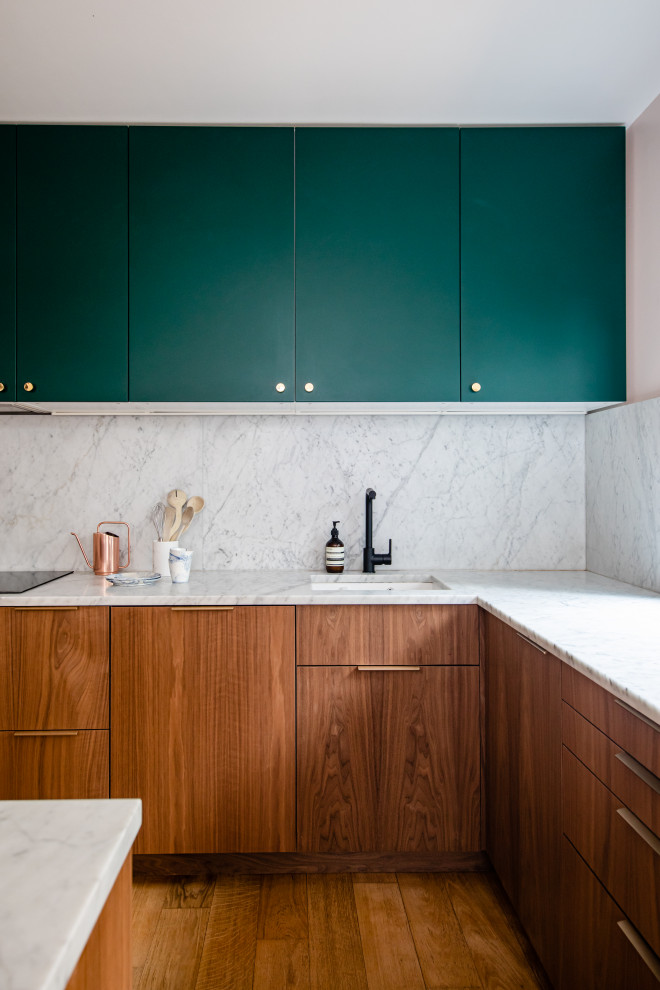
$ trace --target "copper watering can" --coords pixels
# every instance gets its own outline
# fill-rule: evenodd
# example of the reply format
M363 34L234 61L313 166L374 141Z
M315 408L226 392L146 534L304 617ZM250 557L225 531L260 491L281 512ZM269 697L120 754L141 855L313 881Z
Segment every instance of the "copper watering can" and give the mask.
M95 575L106 575L115 573L120 569L127 567L130 563L130 528L127 523L119 521L106 521L98 524L97 530L93 535L93 565L89 561L79 538L76 533L71 533L76 539L88 567L93 568ZM127 527L128 557L125 565L119 565L119 538L116 534L99 532L102 525L123 525Z

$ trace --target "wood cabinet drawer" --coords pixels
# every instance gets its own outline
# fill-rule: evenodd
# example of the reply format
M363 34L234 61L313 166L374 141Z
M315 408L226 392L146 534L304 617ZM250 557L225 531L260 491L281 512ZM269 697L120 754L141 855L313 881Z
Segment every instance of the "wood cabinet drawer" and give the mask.
M564 663L562 671L562 698L654 774L660 777L660 726L643 716L625 708L625 703L618 700L614 696L574 669Z
M610 791L564 747L563 752L563 786L564 832L625 913L656 952L660 952L660 914L657 907L660 902L660 840Z
M314 665L474 665L479 664L478 609L476 605L313 605L297 607L297 662L299 666Z
M302 852L466 852L480 849L479 670L473 667L423 667L419 670L359 671L355 667L338 666L298 669L298 850Z
M30 735L11 732L0 732L0 800L11 800L109 798L109 731L77 731L61 735L47 733Z
M660 834L660 780L577 712L564 702L562 706L562 736L564 745L584 764L639 818L656 834Z
M657 990L660 985L660 962L640 937L627 918L565 837L562 842L562 910L561 915L562 941L560 990Z
M105 607L18 608L11 608L10 652L11 662L12 707L11 723L3 728L23 730L109 729L109 610Z

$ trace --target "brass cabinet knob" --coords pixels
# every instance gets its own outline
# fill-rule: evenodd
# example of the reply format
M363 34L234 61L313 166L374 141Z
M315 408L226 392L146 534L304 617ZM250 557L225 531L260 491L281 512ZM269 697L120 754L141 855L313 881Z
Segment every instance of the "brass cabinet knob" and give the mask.
M313 383L309 382L305 384L304 388L306 392L311 392L315 389Z
M280 382L276 384L275 388L278 393L280 393L284 392L286 387L284 383Z
M481 389L481 385L477 382L476 382L471 385L471 391L475 392L479 392Z
M26 382L24 385L24 389L26 392L30 392L34 390L34 384L30 382Z
M5 384L1 382L0 383L0 392L4 392L6 388Z

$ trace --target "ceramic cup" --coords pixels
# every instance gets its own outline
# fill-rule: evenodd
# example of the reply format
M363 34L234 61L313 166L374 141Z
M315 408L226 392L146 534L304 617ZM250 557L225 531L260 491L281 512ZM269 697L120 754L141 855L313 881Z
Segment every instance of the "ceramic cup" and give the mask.
M153 541L153 571L159 573L162 577L166 577L169 572L169 555L172 548L178 547L178 541Z
M175 546L170 552L169 557L169 567L172 583L186 583L189 581L193 551Z

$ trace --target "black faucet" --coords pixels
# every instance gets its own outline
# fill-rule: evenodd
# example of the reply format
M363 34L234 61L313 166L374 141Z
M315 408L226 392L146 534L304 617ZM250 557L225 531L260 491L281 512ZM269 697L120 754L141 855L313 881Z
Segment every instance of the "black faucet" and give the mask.
M389 549L388 553L374 553L373 546L373 540L372 503L376 496L376 492L369 487L366 491L366 500L365 504L366 512L366 545L363 551L363 573L374 573L374 565L391 565L392 561L392 539L389 540Z

